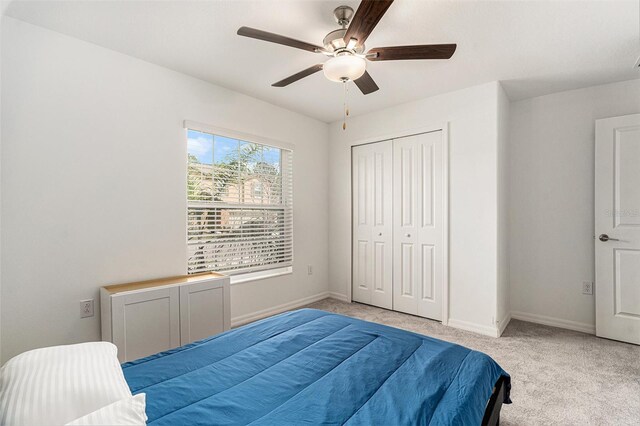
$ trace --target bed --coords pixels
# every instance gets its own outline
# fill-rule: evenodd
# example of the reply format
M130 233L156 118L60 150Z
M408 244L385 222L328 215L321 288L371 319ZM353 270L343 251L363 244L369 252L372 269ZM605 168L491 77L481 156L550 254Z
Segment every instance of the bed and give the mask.
M509 403L510 380L508 374L487 355L451 343L382 325L313 309L302 309L273 317L182 347L123 364L124 375L133 394L146 393L148 425L176 425L299 424L399 425L403 424L462 425L498 424L501 403Z

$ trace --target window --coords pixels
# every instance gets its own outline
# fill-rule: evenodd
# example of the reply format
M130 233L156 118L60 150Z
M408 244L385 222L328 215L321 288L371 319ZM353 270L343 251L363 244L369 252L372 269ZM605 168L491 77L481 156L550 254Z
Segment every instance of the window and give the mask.
M188 134L188 156L187 187L188 209L187 231L188 257L187 261L188 273L215 271L232 274L258 271L292 266L293 253L292 242L292 151L189 129Z

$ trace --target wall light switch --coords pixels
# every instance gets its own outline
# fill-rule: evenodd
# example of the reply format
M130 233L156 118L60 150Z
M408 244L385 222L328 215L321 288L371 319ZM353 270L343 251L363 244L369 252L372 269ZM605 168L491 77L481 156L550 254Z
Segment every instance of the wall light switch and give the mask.
M92 299L87 299L89 300L84 300L80 301L81 314L80 316L81 318L92 317L94 316L94 300Z
M582 286L582 294L589 295L593 295L593 282L587 281L583 281Z

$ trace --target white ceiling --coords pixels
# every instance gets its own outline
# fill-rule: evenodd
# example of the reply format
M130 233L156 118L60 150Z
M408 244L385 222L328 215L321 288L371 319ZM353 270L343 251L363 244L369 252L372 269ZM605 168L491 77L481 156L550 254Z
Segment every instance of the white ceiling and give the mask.
M381 90L363 97L353 85L350 90L350 109L354 115L494 80L501 80L512 100L597 84L639 78L640 72L632 68L640 53L640 20L639 1L432 1L396 0L367 41L367 47L456 42L459 48L449 61L421 61L369 62L368 68ZM328 1L31 1L16 0L7 7L7 15L100 45L252 96L328 122L340 119L342 114L342 86L326 80L320 72L284 88L273 88L270 84L327 58L322 55L237 36L238 27L245 25L319 44L326 33L338 27L333 20L332 9L346 3L356 9L359 2L351 0Z

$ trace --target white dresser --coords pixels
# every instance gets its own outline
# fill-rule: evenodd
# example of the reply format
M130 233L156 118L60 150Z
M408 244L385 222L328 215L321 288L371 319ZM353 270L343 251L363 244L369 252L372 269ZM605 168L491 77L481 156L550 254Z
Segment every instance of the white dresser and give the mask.
M223 332L230 328L230 277L215 273L199 274L133 283L114 285L101 288L101 310L102 340L114 343L118 348L118 357L121 362L133 360L173 348Z

